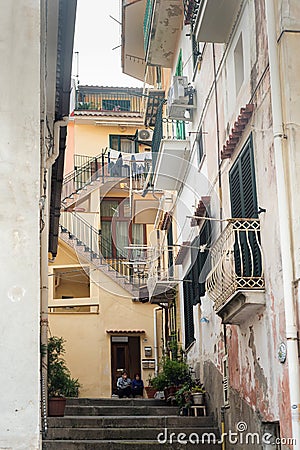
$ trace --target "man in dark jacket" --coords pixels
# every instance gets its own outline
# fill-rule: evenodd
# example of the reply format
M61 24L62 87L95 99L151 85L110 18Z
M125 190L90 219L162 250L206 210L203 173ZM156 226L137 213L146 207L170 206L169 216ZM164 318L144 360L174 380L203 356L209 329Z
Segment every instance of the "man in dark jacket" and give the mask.
M119 398L126 397L130 397L132 393L131 388L131 381L126 371L122 371L122 376L118 378L117 383L118 394Z

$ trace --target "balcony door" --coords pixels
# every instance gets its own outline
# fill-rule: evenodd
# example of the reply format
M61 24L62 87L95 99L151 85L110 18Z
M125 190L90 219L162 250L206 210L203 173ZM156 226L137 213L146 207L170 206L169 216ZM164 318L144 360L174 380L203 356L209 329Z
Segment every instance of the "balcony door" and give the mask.
M129 204L129 199L120 198L118 199L103 199L101 203L101 241L102 253L105 258L127 258L127 255L131 256L127 248L130 244L138 245L142 245L146 243L146 230L144 224L133 224Z
M243 219L258 219L258 213L257 196L252 136L250 136L239 156L229 173L232 218ZM238 231L236 234L234 249L235 266L236 274L241 277L254 277L261 276L262 264L259 246L260 237L258 232L256 237L255 232Z

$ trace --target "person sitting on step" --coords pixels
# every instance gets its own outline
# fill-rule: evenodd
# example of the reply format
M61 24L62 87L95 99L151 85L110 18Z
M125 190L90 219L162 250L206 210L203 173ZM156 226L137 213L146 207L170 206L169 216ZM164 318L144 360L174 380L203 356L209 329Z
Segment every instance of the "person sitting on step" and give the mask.
M125 369L122 373L122 376L118 378L117 383L118 394L119 398L128 397L129 397L132 395L131 384L131 379L129 378L126 370Z
M137 373L134 375L134 379L132 381L132 386L131 384L133 397L138 396L143 396L143 392L144 386L143 380L141 378L139 373Z

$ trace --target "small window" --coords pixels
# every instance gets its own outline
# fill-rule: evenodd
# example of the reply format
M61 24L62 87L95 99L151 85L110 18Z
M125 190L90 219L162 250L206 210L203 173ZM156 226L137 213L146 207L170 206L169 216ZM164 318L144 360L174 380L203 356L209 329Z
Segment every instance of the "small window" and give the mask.
M110 99L103 99L102 102L102 110L105 111L130 111L131 106L130 104L130 100Z
M63 268L55 268L53 272L53 299L63 299L90 298L90 282L88 270L87 268L83 269L79 267L67 267Z
M244 80L244 62L243 47L243 43L242 34L240 34L240 36L237 42L234 52L234 59L235 73L235 77L236 95L238 94L240 90Z
M109 135L109 144L110 148L116 150L120 152L129 153L136 153L138 150L138 144L136 140L134 135Z
M204 156L204 152L203 139L202 126L196 136L197 155L198 165L200 165Z

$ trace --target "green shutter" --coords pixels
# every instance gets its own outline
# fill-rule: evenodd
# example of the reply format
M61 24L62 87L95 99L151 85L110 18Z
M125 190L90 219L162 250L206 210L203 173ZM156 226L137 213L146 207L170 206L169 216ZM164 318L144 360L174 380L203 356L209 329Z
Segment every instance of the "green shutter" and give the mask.
M185 348L189 347L190 344L195 341L194 332L194 327L193 310L192 293L191 272L190 271L183 281L184 301L184 312L185 334Z
M176 121L176 138L182 140L186 139L185 127L185 123L182 121ZM182 53L182 49L180 49L178 58L175 72L175 76L182 76L183 74L183 68Z
M254 159L253 151L252 136L250 136L229 174L232 218L258 218L257 194L256 187ZM249 248L246 237L246 233L239 232L240 248L239 248L237 239L234 247L235 263L235 269L238 276L241 276L241 261L243 261L244 272L243 276L250 276L252 270L252 266ZM254 258L254 276L259 276L261 272L261 254L253 233L249 233L249 243L251 247Z
M257 197L255 175L254 160L252 144L252 137L250 136L239 157L232 168L229 175L232 217L235 218L257 218Z

